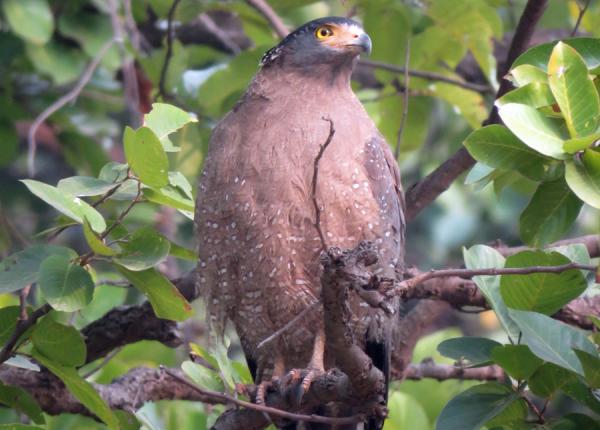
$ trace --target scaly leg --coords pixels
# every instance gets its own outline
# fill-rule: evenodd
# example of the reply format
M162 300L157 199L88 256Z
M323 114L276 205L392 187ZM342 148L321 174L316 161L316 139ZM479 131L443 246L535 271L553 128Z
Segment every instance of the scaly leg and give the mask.
M314 341L312 355L307 370L307 372L304 376L300 385L295 399L298 405L300 404L305 394L309 389L315 377L325 372L324 363L325 341L324 327L320 327L318 330Z
M259 384L257 388L256 399L256 403L263 405L265 404L265 398L267 389L272 385L272 380L280 378L285 374L285 362L283 356L278 349L276 352L273 370L272 374L271 379L267 380L262 380Z

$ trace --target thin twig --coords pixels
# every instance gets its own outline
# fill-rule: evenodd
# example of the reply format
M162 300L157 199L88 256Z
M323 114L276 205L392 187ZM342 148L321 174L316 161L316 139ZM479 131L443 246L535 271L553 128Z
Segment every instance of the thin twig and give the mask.
M281 328L263 340L257 345L257 349L259 350L279 337L300 321L312 311L318 308L321 303L319 299L319 301L315 302L303 309L300 313L287 323Z
M81 376L84 380L90 377L94 374L96 373L109 363L109 361L113 358L121 351L121 347L118 347L106 355L101 362L96 366Z
M403 108L398 132L397 137L396 147L394 152L395 158L397 161L399 156L403 132L404 130L408 114L409 90L409 73L410 51L410 38L407 38L406 43L405 49L404 78Z
M110 48L116 40L112 39L101 47L96 55L84 70L75 86L68 92L53 103L38 115L31 125L28 131L28 156L27 160L29 177L35 176L35 157L37 144L36 139L36 134L39 127L52 115L68 103L75 100L92 77L94 72Z
M316 415L308 415L292 413L279 409L263 405L256 404L234 398L223 393L206 390L192 383L166 368L161 365L160 369L167 374L179 382L196 391L204 396L210 397L218 400L226 404L228 403L265 413L296 421L311 422L336 425L353 424L358 423L363 421L363 416L357 415L346 417L328 417Z
M262 15L263 15L280 38L284 38L289 32L287 27L279 16L271 7L265 0L247 0L247 3L255 9Z
M319 151L314 161L314 167L312 180L311 193L312 202L315 209L315 227L320 238L322 250L326 252L327 247L324 235L321 226L321 210L318 204L316 195L318 178L319 164L322 157L325 151L331 142L335 132L333 121L329 118L321 118L325 121L329 122L329 131L328 136L324 144L320 145Z
M579 13L574 27L571 33L571 37L574 37L576 34L584 16L591 2L591 0L586 0L583 7L579 7L579 2L576 1L577 4L579 8Z
M536 415L538 419L537 422L540 424L544 424L545 420L543 414L533 402L524 394L522 394L521 398L525 401L531 411Z
M597 267L593 265L586 265L573 262L556 266L534 266L518 268L495 268L473 269L453 269L431 270L399 283L397 289L412 288L430 279L436 278L457 276L463 278L471 278L475 276L490 276L513 275L522 275L538 273L561 273L568 270L576 269L588 271L596 271Z
M477 84L447 77L448 76L433 72L409 69L407 72L406 67L401 67L386 63L369 60L360 60L359 64L369 67L388 71L399 74L407 74L414 77L421 78L432 81L438 81L450 84L480 93L489 93L494 90L490 86L486 85Z
M155 101L159 99L160 96L163 100L167 98L167 92L165 88L167 73L169 65L172 55L172 48L174 36L173 27L173 21L175 12L180 0L174 0L168 12L167 21L167 43L165 57L162 67L160 75L159 84L159 88L158 92L155 97Z
M128 206L118 217L112 225L103 232L100 236L101 240L105 239L117 226L121 224L126 215L130 212L133 207L141 201L141 182L138 181L138 188L136 196Z

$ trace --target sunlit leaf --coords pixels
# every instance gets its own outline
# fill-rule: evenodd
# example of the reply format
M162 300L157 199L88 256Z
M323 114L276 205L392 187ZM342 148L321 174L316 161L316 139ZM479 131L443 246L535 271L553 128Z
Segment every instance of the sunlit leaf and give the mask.
M224 389L223 383L218 373L200 364L189 361L184 361L181 366L181 367L185 374L189 376L193 381L201 387L213 391L222 392Z
M500 288L505 304L514 309L534 311L550 315L556 312L566 304L581 294L587 287L587 283L581 271L576 269L572 269L558 273L535 273L523 275L501 275ZM547 253L542 251L524 251L507 258L505 268L515 268L537 266L557 266L570 263L570 260L563 255L556 252Z
M513 63L512 67L515 68L523 64L529 64L546 71L553 50L558 42L551 42L539 45L531 48L517 58ZM592 69L600 66L600 46L597 39L593 38L573 38L562 41L563 43L575 49L583 58L588 67Z
M54 27L52 12L46 0L3 0L2 4L5 17L9 23L13 32L26 40L35 44L41 45L45 43L51 38Z
M162 187L168 185L168 159L161 143L158 138L150 128L143 127L135 131L129 127L126 127L124 135L124 145L126 158L132 170L140 179L145 184L152 187Z
M78 197L66 193L56 188L41 182L33 180L21 180L28 188L35 195L65 215L81 224L87 219L94 231L100 233L106 229L106 224L104 219L98 211Z
M589 149L583 153L581 159L570 160L566 162L565 178L572 191L583 201L593 207L600 209L600 151Z
M160 318L178 321L182 321L193 315L193 310L191 306L172 283L162 275L154 269L149 269L142 271L132 271L120 266L119 270L132 284L148 297L156 315Z
M563 149L563 138L557 124L532 107L526 105L514 103L509 103L499 107L499 114L506 126L524 143L538 152L547 156L559 159L565 159L566 155Z
M114 183L111 183L98 178L82 176L74 176L60 180L57 185L58 190L59 190L72 195L81 197L90 196L95 196L103 194L107 192L116 186Z
M511 69L507 77L516 87L522 87L527 85L531 83L542 83L547 84L548 79L548 75L546 71L532 65L528 64L522 64Z
M178 151L181 149L173 145L168 136L181 128L191 122L198 122L195 116L179 108L168 104L158 103L153 103L151 112L144 116L144 125L151 129L159 139L166 151Z
M555 101L549 86L545 83L537 82L532 82L509 92L500 98L496 100L495 104L499 107L509 103L513 103L524 104L536 108L554 105Z
M548 68L550 88L565 118L566 124L572 138L586 136L595 131L600 119L600 100L594 84L589 77L586 65L582 57L571 47L560 41L554 48L550 57Z

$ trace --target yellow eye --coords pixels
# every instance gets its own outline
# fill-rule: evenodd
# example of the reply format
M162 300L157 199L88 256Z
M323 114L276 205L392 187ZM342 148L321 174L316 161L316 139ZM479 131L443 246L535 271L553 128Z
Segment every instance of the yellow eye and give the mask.
M318 39L324 39L329 37L333 35L333 32L329 27L323 26L321 27L320 27L316 30L315 34Z

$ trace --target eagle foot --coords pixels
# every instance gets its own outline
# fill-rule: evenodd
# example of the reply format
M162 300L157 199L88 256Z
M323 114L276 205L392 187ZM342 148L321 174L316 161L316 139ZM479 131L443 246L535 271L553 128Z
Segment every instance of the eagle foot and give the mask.
M272 385L273 384L271 380L267 380L260 382L257 388L255 400L255 403L259 405L263 405L263 407L266 403L265 400L267 391Z
M291 400L294 405L298 407L302 404L303 399L305 395L309 390L312 383L318 376L324 373L323 369L311 367L307 369L294 369L290 370L284 379L284 387L291 387L290 394Z

